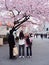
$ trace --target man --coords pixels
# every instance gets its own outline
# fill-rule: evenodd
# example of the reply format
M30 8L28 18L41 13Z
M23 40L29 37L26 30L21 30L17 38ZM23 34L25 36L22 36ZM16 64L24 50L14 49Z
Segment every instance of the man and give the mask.
M13 55L13 49L15 45L15 42L13 32L14 31L10 30L10 33L8 37L9 49L9 51L10 59L14 59L16 57L14 56Z

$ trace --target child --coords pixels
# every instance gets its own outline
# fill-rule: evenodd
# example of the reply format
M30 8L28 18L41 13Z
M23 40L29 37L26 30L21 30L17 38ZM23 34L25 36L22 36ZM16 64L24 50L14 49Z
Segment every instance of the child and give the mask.
M29 38L29 36L27 36L26 39L26 49L27 57L31 57L32 55L32 43Z

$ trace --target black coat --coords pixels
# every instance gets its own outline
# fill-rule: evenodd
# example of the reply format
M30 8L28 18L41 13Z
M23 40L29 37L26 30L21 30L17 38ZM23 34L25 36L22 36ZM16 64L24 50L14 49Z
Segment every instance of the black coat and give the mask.
M8 42L10 47L14 47L15 45L14 35L13 34L9 34L8 38Z

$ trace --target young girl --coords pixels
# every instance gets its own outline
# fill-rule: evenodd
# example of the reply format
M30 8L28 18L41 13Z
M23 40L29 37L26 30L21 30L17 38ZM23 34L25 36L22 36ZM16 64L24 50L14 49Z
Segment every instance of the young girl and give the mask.
M23 31L21 31L19 35L19 58L23 57L24 59L25 51L25 43ZM22 52L21 53L21 51L22 51Z
M32 55L32 43L29 38L29 36L27 36L26 39L26 51L27 57L31 57Z

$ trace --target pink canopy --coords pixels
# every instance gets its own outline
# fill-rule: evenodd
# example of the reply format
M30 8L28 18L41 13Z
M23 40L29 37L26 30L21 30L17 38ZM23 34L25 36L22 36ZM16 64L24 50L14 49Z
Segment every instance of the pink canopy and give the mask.
M22 18L23 15L23 13L26 13L27 15L30 15L30 16L35 18L35 21L32 19L33 21L31 22L36 25L36 24L39 24L40 23L39 27L41 24L43 24L43 22L44 22L46 21L49 22L49 0L0 0L0 19L1 19L1 21L5 22L5 23L9 21L12 22L11 24L13 23L14 20L17 20L17 19ZM18 11L20 14L18 15ZM39 22L37 21L40 20ZM13 13L15 13L13 14ZM15 17L14 16L15 15ZM37 20L37 19L39 19ZM35 22L36 21L36 23ZM34 21L34 22L33 22ZM10 25L10 24L9 24Z

